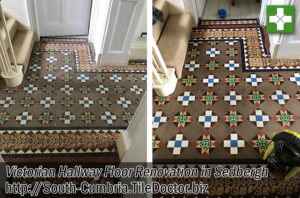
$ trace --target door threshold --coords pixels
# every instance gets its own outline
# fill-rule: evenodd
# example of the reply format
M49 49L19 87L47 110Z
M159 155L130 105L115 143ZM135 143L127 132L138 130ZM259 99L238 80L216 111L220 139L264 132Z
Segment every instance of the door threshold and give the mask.
M88 36L89 35L69 35L67 36L41 36L41 38L86 38L87 40Z

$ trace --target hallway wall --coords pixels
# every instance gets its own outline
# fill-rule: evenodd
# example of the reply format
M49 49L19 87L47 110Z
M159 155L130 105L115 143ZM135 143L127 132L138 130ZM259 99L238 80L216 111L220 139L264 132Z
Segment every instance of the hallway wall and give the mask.
M11 14L21 21L22 22L27 25L30 26L29 13L28 15L27 5L27 1L25 0L4 0L2 1L4 9L4 10L10 14Z
M133 40L130 52L130 59L146 59L147 57L147 36L140 38L142 32L147 32L147 3L145 3L143 8L142 15L140 18Z

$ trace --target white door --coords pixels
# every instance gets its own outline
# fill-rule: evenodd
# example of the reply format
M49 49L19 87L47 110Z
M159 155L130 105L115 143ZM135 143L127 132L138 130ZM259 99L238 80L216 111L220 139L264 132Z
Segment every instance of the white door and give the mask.
M56 36L79 35L88 35L90 17L91 7L92 0L35 0L37 17L38 27L40 37L41 36Z
M300 29L298 28L300 24L300 1L294 1L295 11L295 33L291 34L282 34L282 39L279 46L276 58L295 58L299 59L300 57L300 49L299 51L300 45Z
M100 58L100 65L122 65L127 64L129 52L135 33L137 25L141 16L142 12L144 3L146 3L146 0L113 0L111 6L109 17L108 24L105 35L105 39L103 47L103 52Z

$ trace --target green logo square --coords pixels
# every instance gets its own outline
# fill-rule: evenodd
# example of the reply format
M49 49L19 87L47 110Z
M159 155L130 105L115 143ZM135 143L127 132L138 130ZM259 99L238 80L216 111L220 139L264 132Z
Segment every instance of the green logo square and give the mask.
M280 5L268 5L267 8L267 21L266 28L268 33L294 33L294 6Z

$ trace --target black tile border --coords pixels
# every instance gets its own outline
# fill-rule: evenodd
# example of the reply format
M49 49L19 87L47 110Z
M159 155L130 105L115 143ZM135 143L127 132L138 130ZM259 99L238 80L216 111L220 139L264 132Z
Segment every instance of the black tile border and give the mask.
M200 17L198 25L201 26L214 26L225 25L223 26L232 25L230 26L235 25L259 25L260 23L258 18L251 18L235 19L215 19L211 20L201 19ZM201 25L201 22L210 21L246 21L246 20L250 21L251 20L255 20L256 22L256 24L241 24L243 23L239 24L217 24Z

